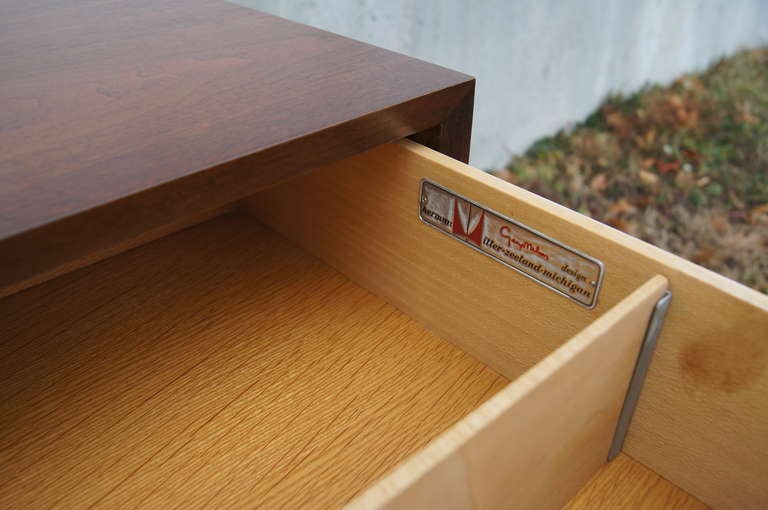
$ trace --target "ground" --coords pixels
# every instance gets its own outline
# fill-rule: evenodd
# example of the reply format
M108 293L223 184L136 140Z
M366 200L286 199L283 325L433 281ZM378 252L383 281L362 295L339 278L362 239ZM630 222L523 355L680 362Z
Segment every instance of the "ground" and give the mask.
M632 96L612 96L582 123L535 142L525 154L514 158L506 169L496 171L496 175L768 294L768 48L743 52L719 62L703 73L683 76L668 86L647 87Z

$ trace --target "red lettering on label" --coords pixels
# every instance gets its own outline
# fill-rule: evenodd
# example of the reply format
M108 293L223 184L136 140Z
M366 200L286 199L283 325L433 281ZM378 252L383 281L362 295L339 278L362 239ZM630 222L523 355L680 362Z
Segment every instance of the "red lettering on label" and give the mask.
M519 249L529 251L541 258L545 260L549 260L549 255L541 251L540 247L528 241L520 241L511 234L511 229L506 225L502 225L499 230L499 235L503 238L507 240L507 247L509 247L513 244Z

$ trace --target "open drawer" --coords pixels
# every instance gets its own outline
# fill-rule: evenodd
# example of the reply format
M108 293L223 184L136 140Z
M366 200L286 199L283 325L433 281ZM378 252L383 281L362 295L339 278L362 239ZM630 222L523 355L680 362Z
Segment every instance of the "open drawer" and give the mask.
M589 508L666 504L693 508L702 504L675 485L713 506L760 509L768 499L768 410L765 405L768 304L762 295L414 143L405 140L326 166L257 194L230 213L0 300L3 426L0 447L0 507L338 507L348 503L356 508L560 508L580 491L570 506ZM427 225L418 216L421 179L430 180L604 262L605 277L595 307L583 306ZM624 450L612 471L604 466L652 311L669 285L675 296Z

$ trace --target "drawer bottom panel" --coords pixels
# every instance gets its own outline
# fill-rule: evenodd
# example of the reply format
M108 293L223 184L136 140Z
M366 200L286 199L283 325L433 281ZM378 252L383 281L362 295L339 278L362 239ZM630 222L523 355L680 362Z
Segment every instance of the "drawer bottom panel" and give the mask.
M595 475L570 501L562 510L627 509L704 510L708 507L697 499L626 454L622 453L611 462L602 467Z
M206 506L333 508L341 505L504 386L507 380L455 347L428 332L404 314L246 216L224 216L1 300L2 322L0 444L0 508L39 508L56 504L67 507L192 507Z

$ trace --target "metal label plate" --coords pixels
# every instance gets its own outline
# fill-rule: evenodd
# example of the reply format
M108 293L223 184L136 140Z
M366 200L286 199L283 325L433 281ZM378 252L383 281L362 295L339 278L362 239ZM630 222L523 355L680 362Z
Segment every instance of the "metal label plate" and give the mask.
M495 212L424 178L421 183L419 218L428 225L513 269L564 296L590 309L595 307L602 282L604 271L603 263L512 219Z

